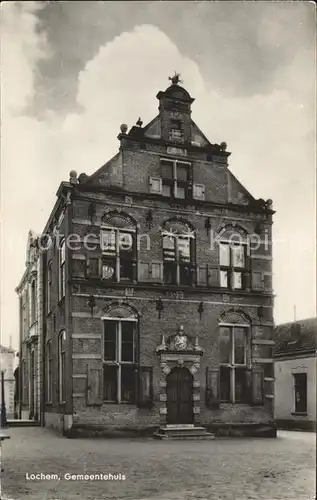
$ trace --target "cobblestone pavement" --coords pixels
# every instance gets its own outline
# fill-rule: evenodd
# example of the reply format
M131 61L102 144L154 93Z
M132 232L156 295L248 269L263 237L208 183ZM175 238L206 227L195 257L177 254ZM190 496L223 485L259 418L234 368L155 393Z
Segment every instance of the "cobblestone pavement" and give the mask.
M109 499L140 500L250 500L254 499L273 500L315 500L315 434L281 431L278 438L248 439L216 439L212 441L157 441L149 439L122 440L94 439L66 439L41 428L12 428L8 432L12 438L3 443L4 473L3 488L7 498L15 500L105 500ZM125 474L126 480L67 480L63 477L67 474ZM40 474L58 474L61 479L41 480L27 479L27 475Z

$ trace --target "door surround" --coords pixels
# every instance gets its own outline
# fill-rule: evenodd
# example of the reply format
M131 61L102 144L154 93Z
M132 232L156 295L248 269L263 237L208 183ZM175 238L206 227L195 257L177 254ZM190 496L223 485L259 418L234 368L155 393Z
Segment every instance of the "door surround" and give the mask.
M193 424L194 415L193 414L193 376L188 369L183 366L181 367L174 367L166 377L167 385L166 389L167 393L167 423L173 425L184 425Z
M159 395L160 403L159 408L161 424L166 424L167 412L167 377L173 368L180 367L187 368L193 377L192 404L193 402L193 424L200 412L200 379L199 374L200 370L201 358L203 351L198 342L198 337L193 341L184 335L182 327L180 327L178 333L165 341L165 337L163 334L161 343L156 350L160 364L161 369L160 380L160 391Z

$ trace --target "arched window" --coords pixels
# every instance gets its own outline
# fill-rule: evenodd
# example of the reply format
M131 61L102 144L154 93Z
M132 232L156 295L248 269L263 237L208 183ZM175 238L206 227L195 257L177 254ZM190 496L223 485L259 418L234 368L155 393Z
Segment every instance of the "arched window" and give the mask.
M248 320L244 315L233 313L222 317L219 324L219 350L220 372L220 397L221 401L235 403L246 403L250 402L249 374L250 362L250 325Z
M229 226L222 228L218 236L219 244L220 283L220 286L225 289L236 290L248 288L250 279L250 269L249 248L247 234L245 230L237 226Z
M172 221L167 221L164 225L162 233L163 243L163 275L165 283L179 285L192 285L194 282L195 260L195 233L192 227L185 221L180 221L174 220Z
M102 258L101 271L102 279L119 282L131 282L136 280L137 247L136 240L136 223L129 215L118 212L113 212L105 215L102 219L101 234L101 244Z
M137 354L136 350L138 326L138 316L130 307L126 307L121 305L118 305L106 311L106 315L102 317L104 329L103 356L104 372L104 400L118 403L127 402L134 403L135 399L136 387L135 366L137 362Z
M37 311L36 304L36 281L34 278L31 284L31 325L36 321L36 315Z
M52 400L52 343L50 339L47 343L46 358L46 371L47 369L46 378L46 402L51 404Z
M65 272L66 252L66 245L65 240L64 238L61 242L59 250L59 300L60 300L65 297L66 289L66 276Z
M64 403L66 400L66 334L65 330L62 330L59 335L58 342L58 348L59 370L59 399L60 403Z
M47 313L51 312L51 308L52 304L51 305L52 299L52 263L51 260L48 264L47 269L47 298L46 296L47 302Z

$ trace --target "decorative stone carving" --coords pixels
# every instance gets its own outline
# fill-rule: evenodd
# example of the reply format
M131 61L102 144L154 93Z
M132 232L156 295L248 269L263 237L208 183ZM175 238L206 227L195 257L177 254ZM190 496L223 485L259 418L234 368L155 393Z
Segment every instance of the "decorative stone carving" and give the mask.
M190 371L192 375L196 374L198 370L197 369L195 365L192 365L189 370Z
M167 363L161 363L161 367L164 374L167 375L171 372L171 368L169 367Z

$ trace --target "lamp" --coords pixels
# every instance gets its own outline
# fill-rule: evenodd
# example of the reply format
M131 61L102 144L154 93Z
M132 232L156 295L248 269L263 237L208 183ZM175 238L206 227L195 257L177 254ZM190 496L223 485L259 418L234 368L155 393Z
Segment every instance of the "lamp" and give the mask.
M163 303L161 299L162 298L159 298L156 303L156 309L158 312L158 316L160 320L161 317L161 312L162 312L164 308Z
M207 219L206 217L205 223L205 227L207 235L209 234L211 227L211 222L209 216Z
M202 303L201 301L198 307L198 312L200 317L200 321L202 319L202 315L204 311L203 301Z
M90 295L89 300L88 298L87 304L90 309L91 315L93 318L93 310L96 304L95 297L92 295Z
M153 219L153 214L152 210L149 210L147 213L146 217L146 221L148 225L149 230L150 229L152 225Z
M6 410L5 401L4 379L4 376L5 370L1 370L1 428L6 428L7 426Z

